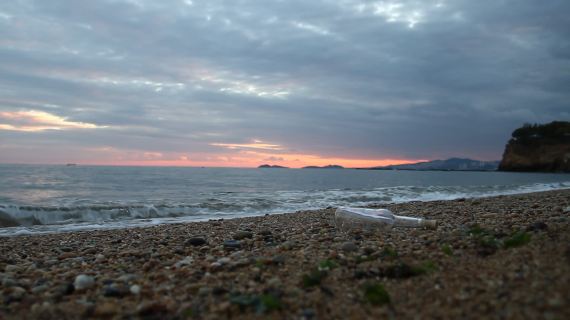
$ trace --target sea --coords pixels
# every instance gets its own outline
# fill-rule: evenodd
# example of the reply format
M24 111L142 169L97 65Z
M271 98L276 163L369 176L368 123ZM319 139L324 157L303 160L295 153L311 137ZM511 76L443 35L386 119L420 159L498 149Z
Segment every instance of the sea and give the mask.
M445 200L516 194L570 188L570 174L436 171L392 171L344 169L285 169L158 167L35 165L2 165L0 167L0 236L66 232L84 230L142 227L168 223L175 223L282 213L339 206L360 206L417 201Z

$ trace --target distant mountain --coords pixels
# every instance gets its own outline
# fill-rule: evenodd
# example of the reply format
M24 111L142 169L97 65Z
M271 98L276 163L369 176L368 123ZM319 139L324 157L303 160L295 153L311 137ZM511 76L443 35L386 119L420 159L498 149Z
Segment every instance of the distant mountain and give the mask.
M281 169L288 168L288 167L276 165L263 164L257 167L260 168L266 168L277 169Z
M344 169L344 167L339 165L327 165L325 166L308 166L302 168L304 169Z
M436 160L425 162L421 162L410 164L393 165L368 168L366 169L375 170L423 170L427 171L431 170L446 171L496 171L500 161L482 161L469 159L455 158L451 158L446 160Z

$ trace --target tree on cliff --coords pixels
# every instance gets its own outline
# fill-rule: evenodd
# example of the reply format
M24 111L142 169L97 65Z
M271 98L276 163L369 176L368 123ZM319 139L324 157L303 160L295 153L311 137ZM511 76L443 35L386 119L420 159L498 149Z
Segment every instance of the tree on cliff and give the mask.
M512 136L516 141L525 142L530 142L534 140L546 139L551 140L557 140L562 141L570 138L570 122L562 121L555 121L548 124L543 125L526 123L522 127L517 129L513 131Z

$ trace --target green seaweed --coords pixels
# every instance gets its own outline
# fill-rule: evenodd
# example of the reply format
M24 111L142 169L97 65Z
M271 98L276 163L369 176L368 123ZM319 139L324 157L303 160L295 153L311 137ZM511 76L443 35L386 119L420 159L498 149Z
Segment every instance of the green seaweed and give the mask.
M320 285L322 281L326 276L327 275L326 271L316 269L307 274L304 274L302 278L302 284L304 288L307 288L315 286Z
M276 296L272 294L262 294L259 299L259 303L256 308L257 313L262 313L269 312L274 310L278 310L282 309L282 303L280 299Z
M452 248L448 244L444 244L441 248L442 252L448 256L452 256L454 255L453 252Z
M520 232L516 232L503 242L503 246L505 249L517 247L522 246L528 244L531 240L531 236L529 233L522 231L518 231Z
M424 262L419 266L417 266L413 268L415 271L417 275L425 274L433 272L438 270L438 268L436 264L432 261L429 260Z
M365 292L363 293L364 299L367 302L374 305L379 306L390 303L390 295L383 286L383 285L375 283L364 284L363 291Z
M260 295L248 294L241 294L237 293L230 296L230 302L239 306L242 311L248 308L252 308L255 309L256 313L260 314L273 311L274 310L278 310L282 308L282 303L280 299L276 295L272 294L264 294Z
M335 261L327 259L322 261L321 261L318 266L318 270L321 271L326 271L331 270L337 267L338 267L338 265Z
M380 256L384 258L385 257L395 258L398 257L398 252L394 249L390 247L385 247L382 251Z
M474 236L482 236L491 234L491 232L489 230L485 229L479 225L478 224L474 224L476 225L471 226L468 231L468 234Z

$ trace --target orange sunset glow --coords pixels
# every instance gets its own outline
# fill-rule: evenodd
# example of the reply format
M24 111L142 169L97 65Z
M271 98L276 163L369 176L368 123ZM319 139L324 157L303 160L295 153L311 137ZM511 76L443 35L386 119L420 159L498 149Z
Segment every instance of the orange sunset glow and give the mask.
M359 168L412 163L427 160L421 159L409 159L387 158L370 159L362 158L328 157L314 154L294 153L288 153L284 151L285 147L275 144L266 143L260 140L255 140L251 143L237 144L227 144L217 143L211 144L227 149L227 152L214 154L204 153L171 153L149 152L125 151L113 148L100 148L87 150L86 154L92 153L94 157L89 160L79 159L77 163L85 164L104 165L163 166L216 167L232 167L255 168L262 164L278 165L293 168L300 168L308 166L340 165L347 168Z

